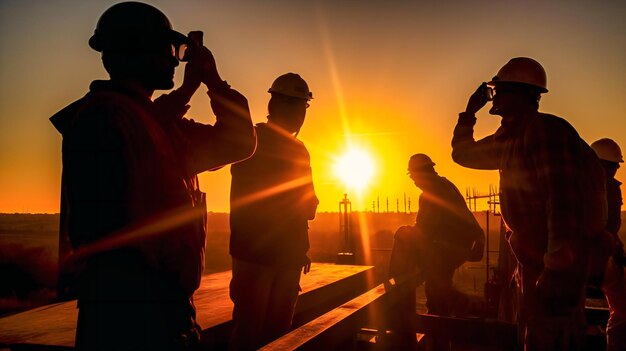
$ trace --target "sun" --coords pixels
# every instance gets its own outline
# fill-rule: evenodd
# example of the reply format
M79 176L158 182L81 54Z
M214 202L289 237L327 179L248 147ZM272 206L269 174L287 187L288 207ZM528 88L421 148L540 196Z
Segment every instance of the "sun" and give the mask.
M335 160L334 169L335 176L342 181L347 188L359 191L363 190L374 175L375 171L374 163L370 155L366 151L359 149L350 149Z

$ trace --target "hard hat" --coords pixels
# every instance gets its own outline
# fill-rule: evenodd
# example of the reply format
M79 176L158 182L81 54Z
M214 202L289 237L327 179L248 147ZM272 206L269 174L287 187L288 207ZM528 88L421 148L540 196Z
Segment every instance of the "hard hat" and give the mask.
M421 154L416 154L411 157L408 164L408 172L418 172L426 170L434 166L435 164L428 155Z
M137 2L122 2L112 6L103 13L98 21L93 35L89 40L89 46L100 53L104 50L137 50L154 48L158 44L168 42L177 46L188 41L186 36L173 30L170 21L160 10L148 4Z
M544 68L536 61L530 58L522 57L518 57L512 59L499 70L498 72L487 85L494 86L498 83L521 83L535 87L539 89L542 94L548 92L547 85L547 77Z
M619 146L616 142L611 139L607 138L603 138L594 142L590 145L600 159L602 160L619 163L623 163L624 162L621 150Z
M307 84L298 74L292 73L287 73L280 76L275 80L267 92L272 93L276 93L292 97L304 99L309 100L313 99L312 91L311 93Z

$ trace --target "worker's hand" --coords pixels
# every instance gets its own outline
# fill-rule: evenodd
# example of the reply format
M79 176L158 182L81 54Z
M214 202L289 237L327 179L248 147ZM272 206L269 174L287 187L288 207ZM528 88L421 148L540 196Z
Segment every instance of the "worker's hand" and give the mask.
M582 290L581 283L584 287L584 282L579 278L584 275L567 272L560 272L549 269L544 269L536 283L535 297L538 304L547 314L554 316L561 316L566 315L571 312L578 302Z
M204 64L201 59L200 48L202 44L193 40L189 40L185 54L184 54L187 61L185 65L183 83L181 87L184 91L190 91L195 92L199 87L202 82L203 70L203 66Z
M473 115L485 106L485 105L489 100L489 88L486 83L483 82L474 93L470 96L465 112Z
M309 257L308 258L308 254L306 257L305 255L305 262L303 266L303 274L306 274L310 272L311 265L311 261Z
M219 75L214 57L212 53L209 49L204 46L199 47L200 56L202 61L202 66L203 70L202 75L202 82L206 85L209 90L217 86L222 85L223 82Z
M197 89L202 82L210 89L223 83L218 73L215 60L211 51L199 42L190 41L186 53L187 61L185 68L185 75L183 83L183 86Z

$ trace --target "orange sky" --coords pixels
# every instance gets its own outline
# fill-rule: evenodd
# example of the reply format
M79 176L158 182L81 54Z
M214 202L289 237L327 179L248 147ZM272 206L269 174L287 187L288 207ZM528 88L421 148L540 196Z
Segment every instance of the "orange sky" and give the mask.
M436 169L463 190L470 186L486 193L490 184L497 184L497 173L464 169L450 159L450 138L457 116L478 84L489 79L513 56L531 56L543 64L547 72L549 93L541 100L541 110L567 118L587 142L610 136L626 149L626 39L626 1L573 2L569 1L317 1L150 1L167 14L177 31L203 30L206 44L214 53L222 76L248 98L255 122L265 121L269 86L275 77L288 71L299 73L307 80L315 96L300 135L310 151L321 211L335 211L345 188L332 175L332 162L352 143L369 150L377 163L377 174L372 183L359 197L352 193L354 210L370 209L375 197L390 198L390 208L395 210L395 199L410 195L416 208L417 190L405 174L407 158L418 151L429 154L437 164ZM91 80L107 78L98 54L86 46L99 15L115 1L59 1L7 0L0 4L0 212L58 212L61 165L61 139L47 119L58 110L84 94ZM209 211L228 211L229 169L200 175L203 190L209 194ZM214 122L206 96L200 91L194 98L189 116L207 123ZM483 137L497 128L500 118L486 114L487 107L479 113L477 134ZM178 71L176 81L181 82L182 68Z

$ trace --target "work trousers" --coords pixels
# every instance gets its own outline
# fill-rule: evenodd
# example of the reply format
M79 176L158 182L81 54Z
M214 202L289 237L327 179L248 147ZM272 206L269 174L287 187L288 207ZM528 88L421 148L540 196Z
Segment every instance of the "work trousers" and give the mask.
M449 316L458 312L456 308L461 300L467 300L466 296L454 289L452 281L455 270L460 264L459 259L455 259L452 254L437 247L434 243L424 239L420 232L411 226L402 226L396 231L389 266L389 278L394 278L396 282L405 284L405 288L395 292L394 297L388 306L389 316L388 324L394 335L393 349L416 350L415 326L416 300L415 288L425 282L426 305L430 314ZM449 350L448 340L430 336L426 342L430 350ZM414 272L418 273L417 278L402 282Z
M606 270L603 281L602 288L609 306L610 314L606 329L607 341L607 351L622 351L626 350L626 277L625 270L617 265L611 256L608 261Z
M541 273L542 268L531 269L520 264L517 269L518 287L518 296L520 300L518 304L518 339L520 343L520 350L533 351L577 351L582 350L586 332L586 325L584 311L587 271L582 263L580 273L576 277L574 282L568 282L568 286L575 287L567 294L575 297L575 302L561 305L560 301L550 302L538 295L536 288L537 281Z
M299 284L302 267L277 267L240 260L233 258L232 277L230 285L230 297L234 304L233 315L233 328L229 345L229 350L254 350L289 331L294 313L296 303L300 288Z
M389 277L397 279L418 270L419 276L416 286L420 285L424 280L428 311L430 314L451 315L462 298L462 294L453 288L452 282L454 273L460 264L460 260L455 258L449 253L424 240L416 229L407 225L398 229L394 237L394 242L391 255L389 269Z

